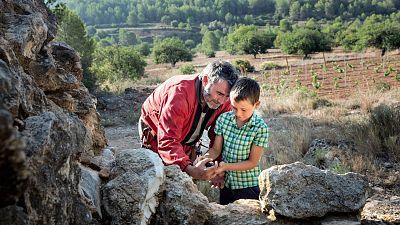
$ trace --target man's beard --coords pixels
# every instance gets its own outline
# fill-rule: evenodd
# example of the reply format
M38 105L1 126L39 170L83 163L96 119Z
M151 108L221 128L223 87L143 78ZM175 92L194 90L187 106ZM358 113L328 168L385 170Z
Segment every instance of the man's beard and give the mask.
M212 109L217 109L221 104L216 100L211 99L210 88L204 88L203 93L204 100L209 108Z

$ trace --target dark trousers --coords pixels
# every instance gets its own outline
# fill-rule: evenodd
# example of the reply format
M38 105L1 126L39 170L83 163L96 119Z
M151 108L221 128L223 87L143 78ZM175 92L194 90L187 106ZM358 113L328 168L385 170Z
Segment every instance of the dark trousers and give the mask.
M227 188L225 187L220 190L220 204L222 205L226 205L235 201L239 199L254 199L259 200L260 190L258 186L254 187L245 188L239 189L233 189Z

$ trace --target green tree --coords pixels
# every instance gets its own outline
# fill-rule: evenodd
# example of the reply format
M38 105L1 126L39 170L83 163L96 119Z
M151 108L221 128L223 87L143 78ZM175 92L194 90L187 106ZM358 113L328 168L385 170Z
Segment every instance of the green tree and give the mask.
M364 49L368 47L374 47L380 49L382 52L382 57L386 51L395 49L400 48L400 25L397 21L393 21L389 19L385 19L381 16L377 15L372 15L366 19L361 27L358 32L359 39L356 44L356 50Z
M91 67L90 68L91 72L96 75L100 83L109 82L114 82L118 80L129 79L134 80L139 78L144 75L144 67L146 66L146 62L140 57L133 47L109 46L102 48L97 48L94 54L94 59Z
M128 16L126 20L126 23L131 26L137 26L139 22L138 16L136 12L134 11L130 11Z
M81 59L82 66L84 74L83 78L83 82L89 90L93 90L96 82L95 78L88 69L92 62L92 56L95 49L95 41L87 35L86 31L85 26L77 14L63 6L60 8L56 8L55 13L58 19L58 24L59 24L56 38L54 39L57 41L61 41L66 43L76 50L79 54Z
M151 52L149 44L147 42L143 42L139 44L134 47L137 52L141 55L146 56L150 55Z
M119 44L124 46L135 45L139 42L135 33L131 32L126 31L128 30L123 29L119 29Z
M339 43L347 50L354 50L356 47L357 42L359 38L357 33L360 28L362 24L360 21L360 20L357 19L354 21L349 25L347 27L339 36Z
M163 63L170 63L172 67L175 67L175 64L180 61L191 61L193 56L190 50L185 46L184 42L179 39L175 38L166 38L166 39L159 41L161 40L156 40L153 49L153 57L154 61L156 64Z
M279 30L283 32L291 31L292 29L290 22L289 23L288 19L284 18L285 19L280 20L279 25Z
M227 35L227 41L225 45L225 49L231 54L252 54L256 59L256 55L261 53L265 53L267 49L273 46L273 42L275 38L274 34L268 31L258 30L256 26L252 25L248 26L244 25L240 26L232 32Z
M315 52L330 51L331 49L330 44L330 40L321 32L317 30L312 30L308 28L304 27L300 27L290 32L280 34L283 35L280 40L280 49L284 52L288 54L302 54L306 59L308 56L308 54Z

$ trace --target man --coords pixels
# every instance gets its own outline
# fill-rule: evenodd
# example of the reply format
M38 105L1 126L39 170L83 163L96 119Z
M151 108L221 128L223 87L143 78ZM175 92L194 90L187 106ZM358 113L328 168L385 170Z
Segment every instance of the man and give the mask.
M175 76L169 79L155 89L153 93L147 98L142 107L138 127L143 146L152 150L158 154L166 165L176 164L184 171L195 179L199 179L208 180L214 177L218 164L207 168L205 165L211 159L205 159L193 165L194 146L199 140L204 130L208 128L208 135L211 141L209 146L212 146L215 138L214 128L216 119L221 113L229 111L231 107L228 100L230 90L238 78L238 72L229 62L218 60L211 63L202 71L200 75L193 75Z

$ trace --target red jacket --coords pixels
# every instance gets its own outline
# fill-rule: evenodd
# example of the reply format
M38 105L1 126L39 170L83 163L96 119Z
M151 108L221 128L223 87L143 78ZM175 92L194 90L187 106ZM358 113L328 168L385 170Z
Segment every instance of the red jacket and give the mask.
M157 137L151 144L152 150L159 154L165 165L176 164L183 170L191 163L190 156L193 146L186 145L181 143L190 131L193 123L197 125L198 121L194 121L196 112L199 104L196 88L196 83L200 82L197 75L185 75L181 76L175 76L169 79L159 86L154 91L146 100L142 105L141 114L142 119L152 130ZM208 135L211 141L209 146L212 146L215 137L214 128L216 119L221 113L229 111L232 108L228 100L216 110L211 116L205 128L209 128Z

